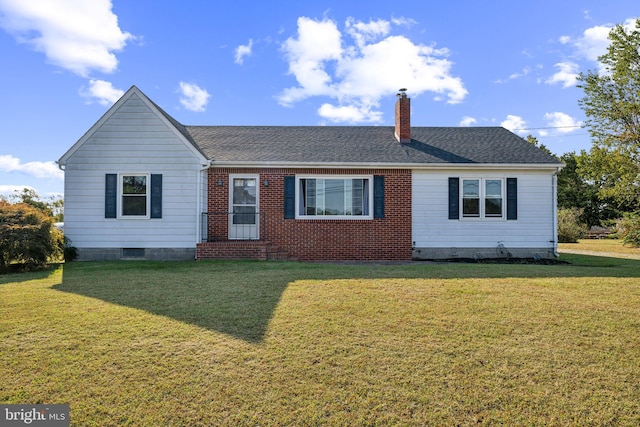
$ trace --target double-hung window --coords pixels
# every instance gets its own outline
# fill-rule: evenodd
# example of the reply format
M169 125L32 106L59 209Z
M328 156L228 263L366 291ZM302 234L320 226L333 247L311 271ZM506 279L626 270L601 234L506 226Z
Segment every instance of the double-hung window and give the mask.
M297 213L297 218L338 218L367 219L372 218L372 177L351 176L347 177L332 177L297 177L297 189L296 193Z
M501 179L488 179L484 181L484 213L485 217L501 218L503 215L503 187Z
M149 177L145 174L133 174L129 175L121 175L121 217L148 217L149 193Z
M462 195L462 218L504 218L503 202L504 196L504 187L502 179L465 179L462 179Z
M104 217L112 219L162 219L162 214L163 174L129 173L106 173L105 178L105 210Z

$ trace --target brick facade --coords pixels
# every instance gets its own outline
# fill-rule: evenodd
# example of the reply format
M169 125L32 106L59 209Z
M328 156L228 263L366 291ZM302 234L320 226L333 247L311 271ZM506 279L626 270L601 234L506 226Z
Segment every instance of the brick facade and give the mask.
M222 258L233 259L244 258L257 259L282 258L298 260L412 260L411 221L411 170L370 169L366 170L318 169L275 169L263 168L257 169L213 168L208 171L208 213L228 212L229 206L229 174L258 174L260 184L259 209L262 214L263 227L260 242L227 240L227 217L210 216L208 232L211 240L216 242L198 244L196 258L201 259ZM351 219L284 219L284 177L298 174L323 175L381 175L385 177L385 217L365 220ZM266 178L268 186L263 185Z

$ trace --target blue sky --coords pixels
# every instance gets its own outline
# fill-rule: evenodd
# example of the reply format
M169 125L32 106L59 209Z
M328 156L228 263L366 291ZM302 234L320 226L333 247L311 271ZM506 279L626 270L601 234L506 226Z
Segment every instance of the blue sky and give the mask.
M556 154L591 148L587 130L580 127L585 118L577 102L584 95L574 79L579 72L598 69L597 57L606 51L608 31L616 24L626 24L640 15L637 0L581 1L451 1L447 2L393 1L262 1L236 0L232 2L136 0L0 0L0 129L0 193L29 186L42 195L63 193L63 175L55 163L131 85L135 85L184 125L392 125L396 91L404 86L412 100L412 126L503 126L524 137L531 133Z

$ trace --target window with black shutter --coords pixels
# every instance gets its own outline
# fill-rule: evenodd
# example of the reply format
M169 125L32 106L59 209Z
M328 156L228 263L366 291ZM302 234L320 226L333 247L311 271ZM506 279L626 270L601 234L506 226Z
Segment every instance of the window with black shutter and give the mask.
M163 179L162 174L105 174L105 218L148 218L157 219L162 218Z

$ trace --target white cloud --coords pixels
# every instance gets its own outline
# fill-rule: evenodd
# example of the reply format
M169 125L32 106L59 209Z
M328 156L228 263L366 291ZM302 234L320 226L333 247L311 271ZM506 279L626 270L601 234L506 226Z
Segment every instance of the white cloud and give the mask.
M524 68L523 69L521 72L517 72L510 75L509 78L511 80L523 77L529 74L532 70L532 68L528 66Z
M9 173L16 172L23 173L38 178L45 178L64 179L64 174L53 161L42 162L37 161L22 163L20 159L11 155L0 155L0 171Z
M569 36L563 36L558 40L563 44L572 45L575 50L574 57L587 60L597 64L601 67L601 64L598 62L598 58L607 52L608 47L610 43L608 36L614 25L609 24L605 25L599 25L588 28L578 37L573 38ZM629 18L621 25L629 32L635 29L635 18ZM600 72L605 71L600 67Z
M301 16L298 20L298 39L289 38L284 43L282 47L289 62L289 73L295 76L300 86L292 88L285 89L279 98L281 105L290 105L309 96L327 95L332 96L337 95L336 88L330 86L331 78L325 69L325 61L338 60L342 57L341 35L333 21L324 20L320 22Z
M566 62L561 62L554 65L555 67L559 69L556 73L544 82L548 84L552 84L561 83L563 88L566 88L574 86L577 84L578 72L579 68L577 64L568 61Z
M597 26L586 29L579 38L572 41L579 55L584 58L593 62L597 62L599 56L603 55L606 51L609 44L608 35L612 28L609 26Z
M201 88L197 85L192 83L179 82L181 98L180 96L180 103L188 110L196 112L203 112L211 95L206 90Z
M361 21L357 21L349 16L346 22L346 31L354 40L359 48L361 48L365 46L367 42L375 41L377 39L388 35L391 29L391 23L385 20L369 21L369 23L365 23Z
M110 73L116 70L118 62L114 52L120 51L133 36L119 28L117 16L112 12L112 4L110 0L59 0L55 1L45 0L0 0L0 10L3 15L0 21L0 26L15 37L20 42L30 45L37 51L44 53L50 63L86 78L92 70Z
M533 58L534 56L530 51L530 50L526 48L522 50L521 54L527 58Z
M418 23L414 20L410 18L400 17L397 18L391 18L391 22L395 25L397 26L401 26L410 27Z
M559 38L559 42L562 44L567 44L571 42L571 37L569 36L562 36Z
M298 35L287 39L281 47L289 64L289 73L296 78L299 85L284 89L277 98L281 105L289 106L301 100L316 96L323 96L335 99L335 104L324 103L317 112L329 120L342 121L347 117L353 122L382 122L382 113L377 110L381 97L394 95L400 87L407 87L412 96L431 91L451 104L460 103L468 93L461 79L451 75L452 62L448 58L449 50L416 44L404 36L392 35L393 25L408 24L406 19L389 21L381 20L363 22L350 18L346 21L344 34L338 28L337 23L329 19L317 20L301 16L298 20Z
M505 128L511 131L519 134L523 134L527 133L526 126L526 122L519 116L511 115L507 115L507 117L500 125Z
M378 111L372 111L370 106L360 106L354 105L336 106L326 103L319 108L318 113L320 116L334 122L360 123L365 122L380 122L382 119L382 113Z
M549 127L557 128L557 133L570 133L580 129L583 123L582 121L577 120L565 113L559 112L553 112L551 113L546 113L544 117Z
M252 53L253 39L249 39L249 41L247 45L241 45L236 48L235 53L235 58L234 62L237 64L243 64L244 58L251 55Z
M474 118L469 116L464 116L461 121L460 120L459 126L464 127L468 127L476 123L477 123L477 119Z
M19 186L21 185L0 185L0 196L3 196L8 197L14 194L15 192L22 193L23 189L27 188L26 189L35 191L37 190L33 187L28 185Z
M80 95L87 98L89 104L95 100L102 105L109 106L113 104L124 95L124 91L113 87L112 83L102 80L98 80L90 79L88 88L81 88Z
M527 66L523 68L520 72L516 72L509 75L507 79L499 79L494 82L496 83L506 83L510 80L514 80L525 77L526 76L530 74L534 69L538 69L538 70L542 68L542 65L538 64L534 68L530 66Z

